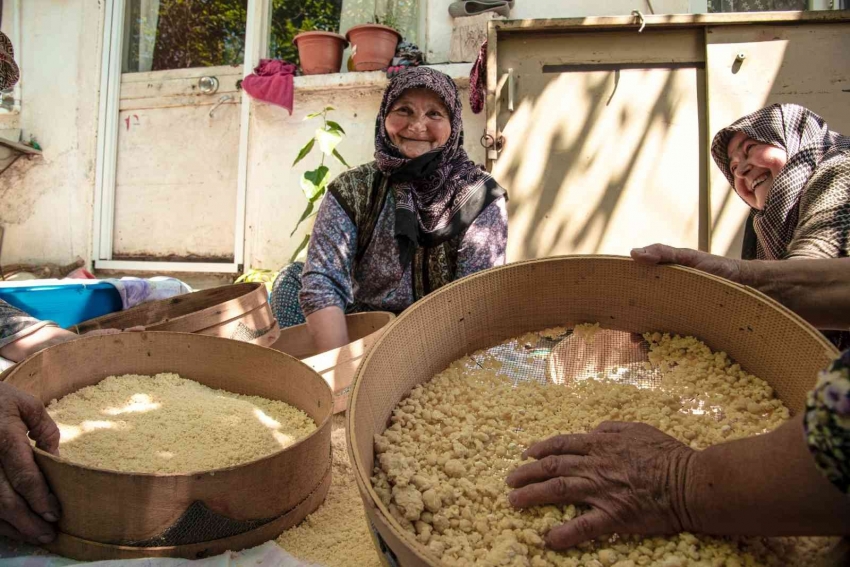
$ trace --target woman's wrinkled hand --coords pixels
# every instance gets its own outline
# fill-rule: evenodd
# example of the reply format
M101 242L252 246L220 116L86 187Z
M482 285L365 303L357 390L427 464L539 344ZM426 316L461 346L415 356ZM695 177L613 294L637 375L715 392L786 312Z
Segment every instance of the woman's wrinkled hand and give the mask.
M636 248L631 250L631 257L636 261L643 264L677 264L697 269L729 280L738 283L746 284L746 263L741 260L727 258L687 248L676 248L661 244L654 244L643 248Z
M0 535L37 544L50 543L55 537L55 530L52 523L57 521L61 512L58 500L50 491L46 481L34 459L30 438L35 441L38 448L58 455L59 429L47 413L42 403L35 398L7 384L0 382Z
M588 434L559 435L533 445L524 452L523 457L537 459L510 472L506 482L513 490L509 495L509 503L518 508L552 504L581 504L590 507L589 511L551 530L547 536L547 545L556 550L566 549L585 541L612 534L669 534L688 530L690 525L684 503L688 464L696 451L649 425L637 423L605 422Z

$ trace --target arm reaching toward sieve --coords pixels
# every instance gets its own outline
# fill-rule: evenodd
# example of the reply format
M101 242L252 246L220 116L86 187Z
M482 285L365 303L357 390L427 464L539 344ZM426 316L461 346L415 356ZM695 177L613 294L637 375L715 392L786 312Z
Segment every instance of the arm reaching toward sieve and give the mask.
M80 338L80 335L67 330L52 326L45 326L38 329L32 333L15 341L11 342L0 349L0 355L13 362L19 362L25 359L39 351L54 345Z
M787 307L821 330L847 330L850 326L850 258L820 259L800 259L771 261L730 259L690 249L672 247L660 244L654 244L648 247L632 250L631 255L635 261L645 264L678 264L701 270L759 290Z
M55 532L51 523L58 520L60 509L58 501L50 492L46 482L33 457L30 439L34 440L40 449L54 453L58 452L59 430L39 401L7 384L0 382L0 535L33 543L48 543L54 540Z
M850 500L817 470L802 431L802 417L797 417L771 433L712 446L704 451L695 451L647 424L606 422L589 434L557 436L531 446L524 455L538 460L514 470L506 479L509 486L516 489L508 495L511 505L521 508L545 504L575 503L590 506L590 511L548 532L546 544L555 549L564 549L607 534L665 534L686 531L716 535L850 535Z
M742 265L748 263L742 260L731 259L687 248L676 248L661 244L654 244L643 248L636 248L631 250L631 255L634 260L643 264L677 264L693 268L739 283L743 283Z
M307 328L319 353L324 352L346 345L349 341L345 315L341 308L334 306L330 306L314 312L306 316Z
M55 324L49 321L42 321L32 316L4 301L0 300L0 356L13 362L19 362L37 351L57 343L77 338L77 335L69 331L58 328Z

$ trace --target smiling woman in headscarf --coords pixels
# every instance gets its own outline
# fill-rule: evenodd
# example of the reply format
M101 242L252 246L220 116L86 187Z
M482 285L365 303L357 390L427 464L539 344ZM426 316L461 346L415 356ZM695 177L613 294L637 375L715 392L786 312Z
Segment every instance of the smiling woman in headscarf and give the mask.
M271 302L280 325L288 326L306 321L318 348L323 351L349 342L343 314L371 310L402 311L415 301L447 283L480 270L504 264L507 238L506 193L489 174L469 159L463 147L462 107L456 86L450 77L426 67L412 68L395 77L385 91L376 122L374 161L344 173L332 182L317 215L303 271L297 263L284 270L275 283Z
M712 146L712 156L737 193L751 208L751 228L745 241L743 259L829 258L850 256L850 138L830 130L824 119L804 107L793 104L774 104L742 118L716 134Z

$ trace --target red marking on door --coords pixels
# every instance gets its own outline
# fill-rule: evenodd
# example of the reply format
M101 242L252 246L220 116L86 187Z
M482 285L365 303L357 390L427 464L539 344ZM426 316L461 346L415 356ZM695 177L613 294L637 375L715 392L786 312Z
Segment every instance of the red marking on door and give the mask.
M125 119L126 129L129 131L131 124L131 116L126 116ZM139 116L133 113L132 118L134 118L133 124L138 126L140 123Z

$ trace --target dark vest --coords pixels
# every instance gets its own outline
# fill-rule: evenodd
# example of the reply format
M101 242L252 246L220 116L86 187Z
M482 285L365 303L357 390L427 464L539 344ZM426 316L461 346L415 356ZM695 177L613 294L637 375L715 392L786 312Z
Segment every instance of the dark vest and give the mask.
M357 228L357 241L355 257L355 265L362 260L373 237L378 218L386 205L389 193L392 189L388 179L378 170L374 161L351 170L339 176L328 186L328 190L336 199ZM434 247L417 247L410 266L412 277L414 301L456 279L458 251L461 237L457 236Z

